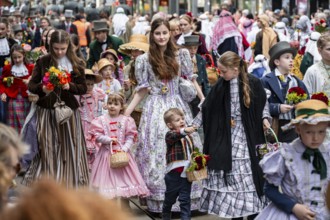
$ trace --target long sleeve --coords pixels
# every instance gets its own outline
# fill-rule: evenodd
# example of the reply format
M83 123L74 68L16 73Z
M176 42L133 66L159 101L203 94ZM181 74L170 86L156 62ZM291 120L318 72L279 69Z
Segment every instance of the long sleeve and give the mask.
M171 145L178 141L186 135L182 134L183 133L179 131L181 130L175 131L170 130L170 131L167 132L165 136L165 142L170 145Z
M297 201L296 201L288 196L279 192L279 188L276 186L266 181L265 183L264 190L265 195L280 209L285 212L289 214L292 213L292 210Z
M82 95L86 93L87 89L86 81L85 76L83 69L82 68L78 74L73 73L72 76L72 81L68 84L70 84L70 88L69 90L72 94L77 95Z
M42 78L43 76L41 67L42 65L42 59L38 59L35 66L34 67L31 79L30 80L28 86L29 91L40 96L45 96L45 94L42 89Z
M125 141L123 145L122 144L122 149L126 152L132 147L136 140L137 134L137 130L135 122L133 118L129 117L127 117L125 124Z

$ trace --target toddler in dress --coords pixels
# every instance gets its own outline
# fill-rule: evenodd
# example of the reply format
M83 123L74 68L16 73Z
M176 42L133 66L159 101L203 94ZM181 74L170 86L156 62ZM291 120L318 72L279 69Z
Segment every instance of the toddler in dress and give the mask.
M124 107L124 95L120 93L112 93L108 95L107 106L108 114L105 114L93 120L91 124L89 132L94 143L100 143L101 145L92 167L91 180L91 188L106 197L110 199L118 197L123 198L128 198L134 196L139 196L144 197L149 195L149 191L142 178L135 161L130 153L130 149L136 141L137 133L136 126L133 118L123 115ZM128 153L129 160L129 164L122 168L111 168L109 162L109 157L112 152L110 150L110 144L112 144L112 151L124 151Z
M330 219L329 211L327 210L325 200L325 192L330 179L330 147L325 145L326 130L329 126L330 116L327 105L321 101L312 99L299 103L296 107L295 115L297 117L281 129L286 129L294 127L299 137L292 142L283 144L278 151L267 154L260 162L260 165L263 170L266 181L265 188L265 195L270 199L271 203L257 216L256 220L272 220L285 219L289 220L306 219L323 220ZM283 193L278 192L280 187Z

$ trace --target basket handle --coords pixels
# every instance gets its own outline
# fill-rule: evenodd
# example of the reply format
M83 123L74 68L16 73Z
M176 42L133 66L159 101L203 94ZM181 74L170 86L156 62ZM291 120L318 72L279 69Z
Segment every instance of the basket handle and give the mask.
M110 154L113 155L114 154L113 151L112 146L114 141L111 141L110 144ZM116 141L116 142L119 146L122 151L122 146L120 142Z
M204 56L209 59L210 59L211 63L211 67L215 67L213 57L209 54L205 54Z
M276 134L272 128L270 126L267 130L271 131L271 132L274 137L277 144L279 144L278 138ZM268 142L267 138L267 134L266 136L264 131L264 135L266 142Z

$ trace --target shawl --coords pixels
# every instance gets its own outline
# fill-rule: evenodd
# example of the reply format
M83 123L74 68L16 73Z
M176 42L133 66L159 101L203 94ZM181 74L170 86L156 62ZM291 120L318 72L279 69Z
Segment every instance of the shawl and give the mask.
M271 47L277 43L277 36L273 29L269 27L269 17L266 15L259 15L258 18L262 24L262 53L267 59L271 58L269 56L269 51Z
M215 26L213 29L213 33L211 47L212 45L213 50L217 51L218 46L223 43L226 39L233 37L234 37L239 53L240 56L243 56L244 51L242 41L242 36L232 18L232 17L231 13L225 10L223 10L220 15L220 17Z
M226 81L222 78L220 78L215 86L214 85L204 102L202 106L203 127L205 136L204 147L203 152L211 156L208 166L209 169L219 171L224 171L224 177L226 182L226 173L232 170L232 152L231 129L230 121L231 119L230 94L230 81ZM246 135L250 158L253 178L256 189L259 196L263 195L263 178L262 171L258 164L259 160L256 156L255 147L257 144L264 143L262 116L263 111L266 100L266 94L260 80L248 74L249 83L251 90L251 100L250 109L244 106L242 86L242 80L239 78L239 85L240 105L242 116L242 121Z

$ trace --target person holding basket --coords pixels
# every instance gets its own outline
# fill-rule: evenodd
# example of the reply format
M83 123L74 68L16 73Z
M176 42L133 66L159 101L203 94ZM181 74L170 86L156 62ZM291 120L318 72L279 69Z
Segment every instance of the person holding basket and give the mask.
M99 150L92 165L91 180L91 188L99 193L103 196L110 199L121 197L122 198L128 198L134 196L139 196L143 197L149 195L149 191L130 152L130 149L136 141L137 133L136 126L133 118L123 115L124 107L124 95L121 93L109 93L106 107L109 114L105 114L93 120L90 126L89 132L91 136L91 141L99 147ZM122 202L128 206L128 200L122 200ZM122 164L126 161L126 165Z

